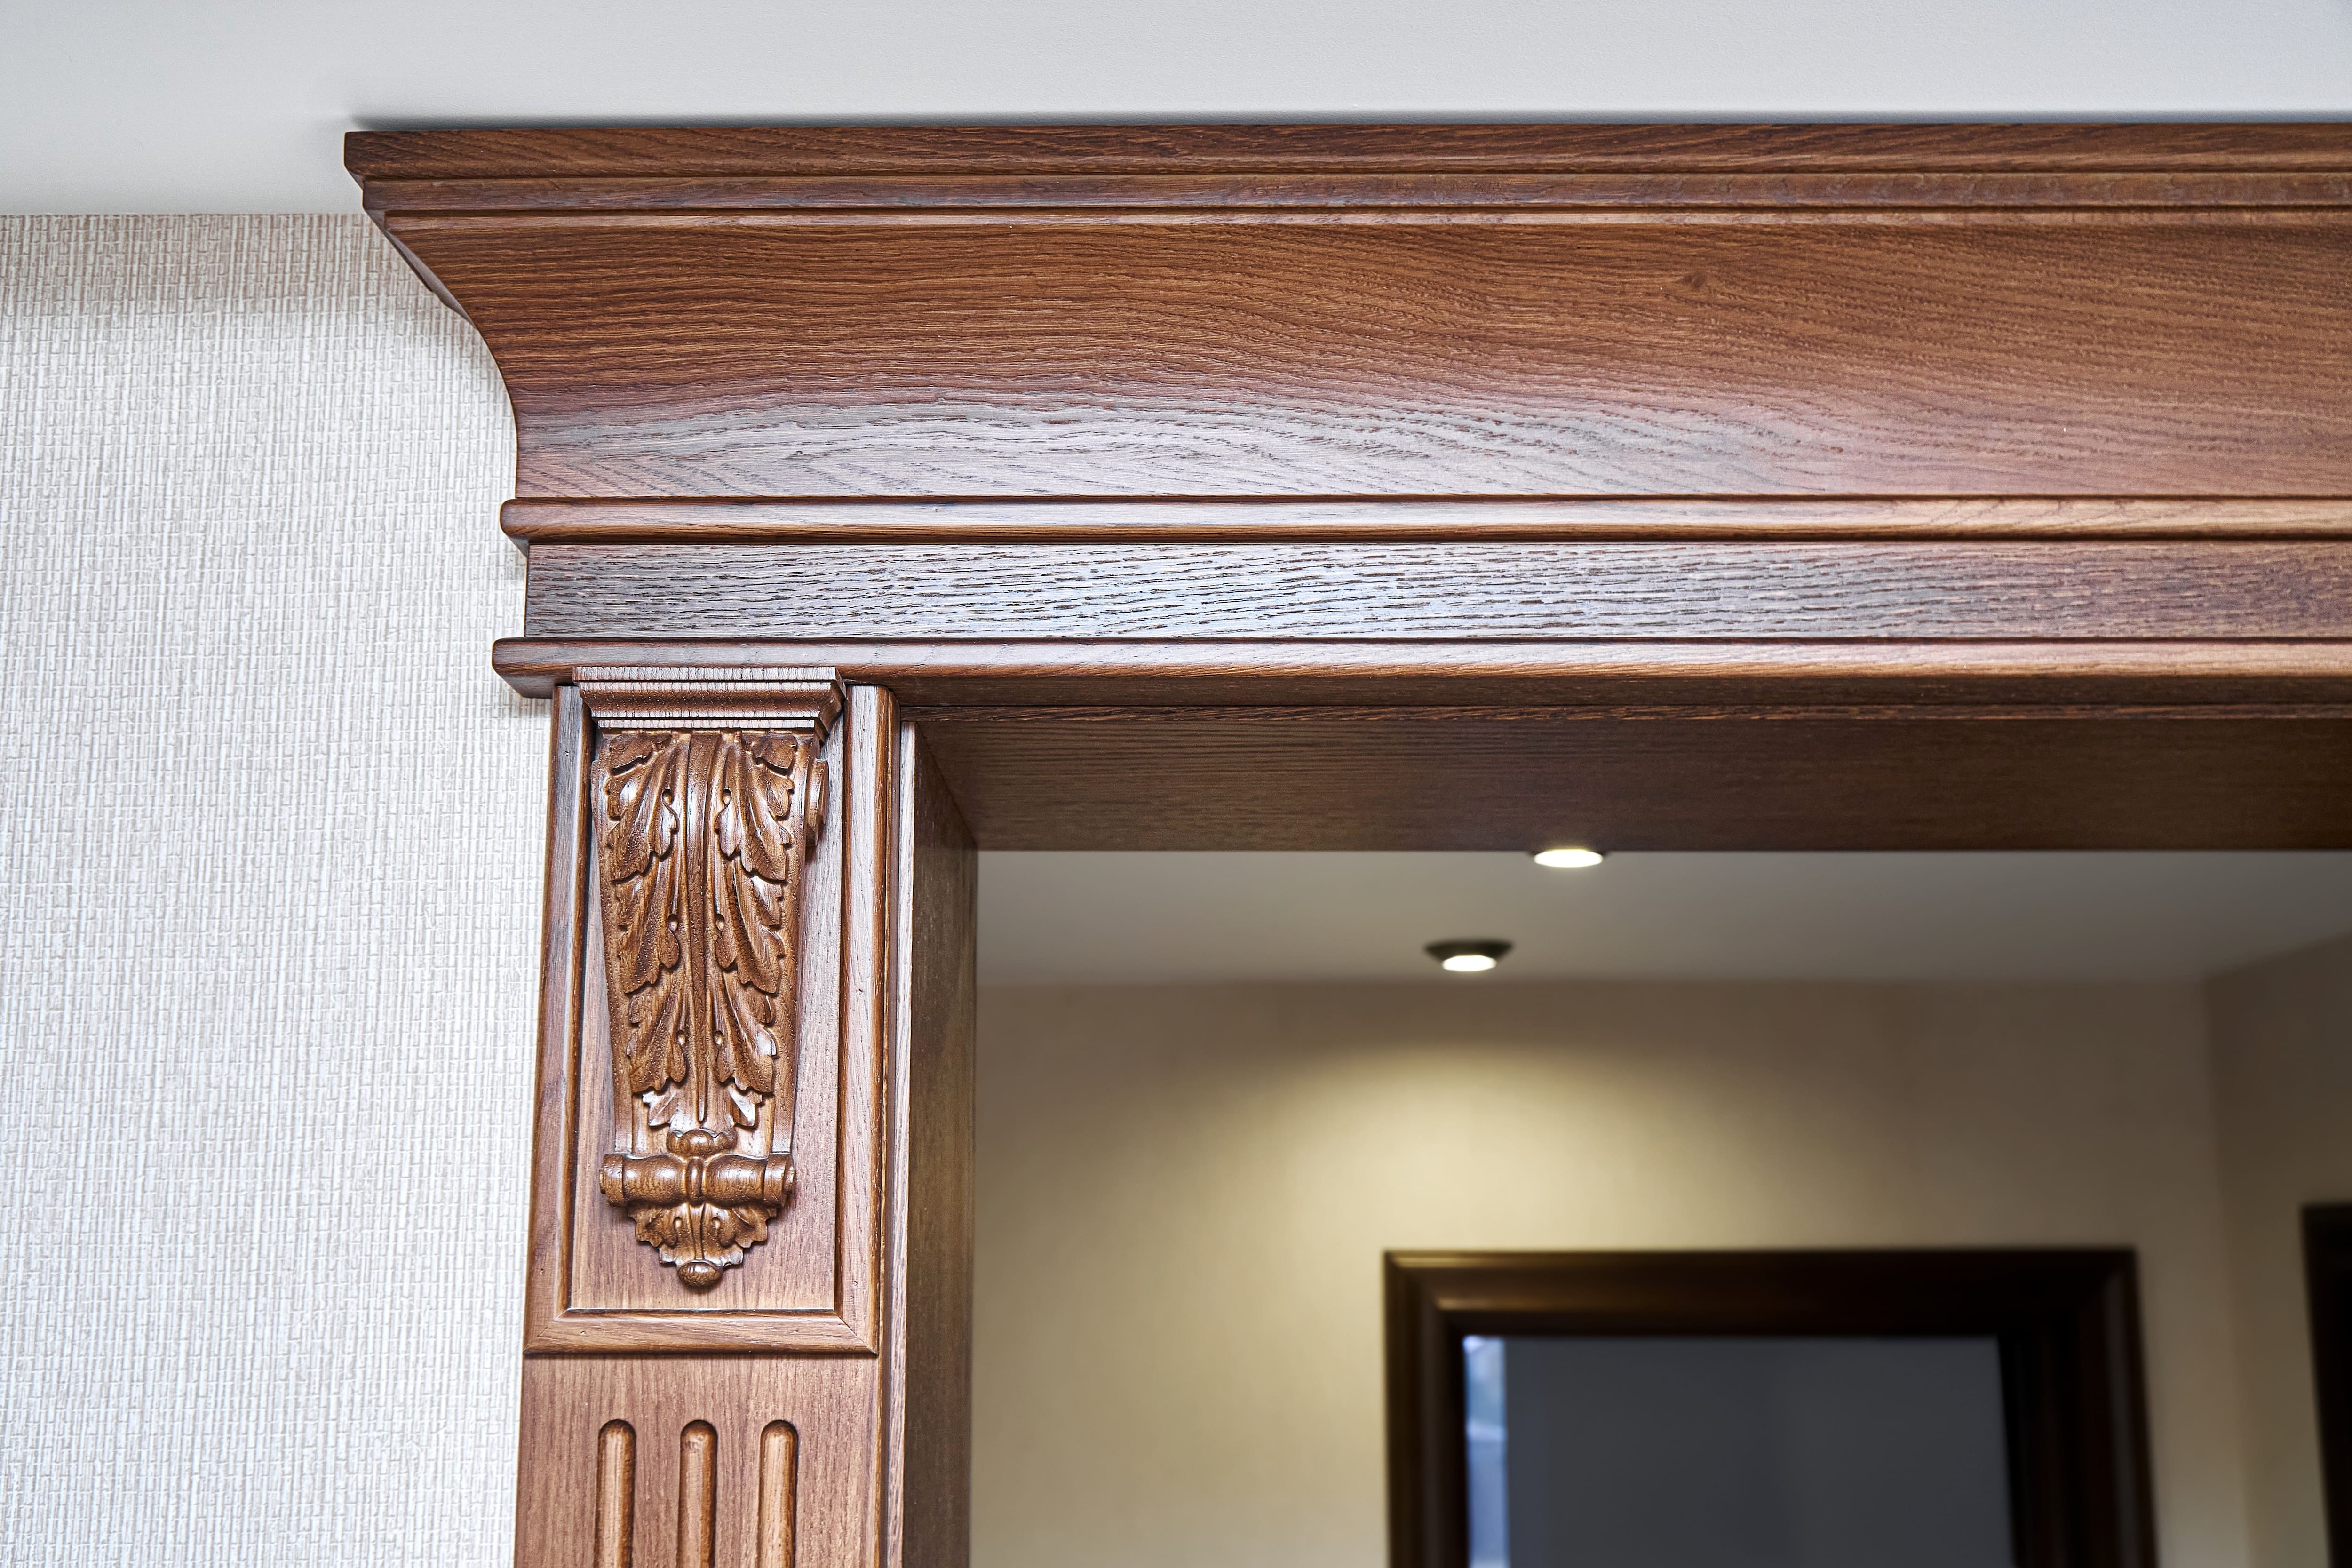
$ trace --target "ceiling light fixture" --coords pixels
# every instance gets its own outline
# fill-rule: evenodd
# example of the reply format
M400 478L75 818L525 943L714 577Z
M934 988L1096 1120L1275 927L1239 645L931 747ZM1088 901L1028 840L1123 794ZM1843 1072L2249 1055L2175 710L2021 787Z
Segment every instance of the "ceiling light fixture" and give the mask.
M1456 973L1477 973L1494 970L1513 947L1510 942L1491 939L1437 941L1427 945L1424 951L1446 971Z
M1592 868L1601 865L1605 858L1602 852L1581 847L1557 847L1533 852L1531 858L1538 866L1557 869Z

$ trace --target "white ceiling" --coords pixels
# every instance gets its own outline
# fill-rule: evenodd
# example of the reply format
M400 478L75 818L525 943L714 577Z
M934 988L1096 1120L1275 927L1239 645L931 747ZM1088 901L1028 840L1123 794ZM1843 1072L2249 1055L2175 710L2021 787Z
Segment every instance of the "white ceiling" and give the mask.
M991 853L982 856L981 973L993 982L1144 982L1409 980L1466 984L1580 977L2190 980L2352 931L2352 854L2104 853L1973 854L1622 854L1588 871L1547 871L1517 854ZM1443 976L1421 949L1431 941L1488 936L1517 944L1495 976Z
M2305 117L2352 116L2352 5L2344 0L0 0L0 209L17 212L334 211L355 205L337 147L346 129L451 124L858 120Z

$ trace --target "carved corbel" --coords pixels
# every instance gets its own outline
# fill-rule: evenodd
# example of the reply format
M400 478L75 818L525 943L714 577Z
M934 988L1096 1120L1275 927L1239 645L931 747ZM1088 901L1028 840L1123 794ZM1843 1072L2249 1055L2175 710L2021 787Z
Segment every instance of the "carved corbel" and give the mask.
M842 703L831 669L729 670L581 669L578 689L597 726L591 793L613 1064L612 1150L602 1164L599 1187L689 1289L709 1289L759 1242L793 1195L792 1141L798 1052L796 977L802 942L802 886L826 814L825 763L817 757Z

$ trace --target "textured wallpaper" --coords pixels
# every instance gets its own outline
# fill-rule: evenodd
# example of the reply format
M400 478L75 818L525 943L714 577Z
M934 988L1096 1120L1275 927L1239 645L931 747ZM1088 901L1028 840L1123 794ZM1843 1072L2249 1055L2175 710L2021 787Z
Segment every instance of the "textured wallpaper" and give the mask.
M494 366L467 327L415 281L359 217L0 220L0 1050L14 1112L5 1166L16 1236L0 1256L0 1552L10 1564L494 1564L508 1553L545 731L541 707L510 697L487 668L488 639L520 626L520 559L495 531L495 504L510 491L511 434Z

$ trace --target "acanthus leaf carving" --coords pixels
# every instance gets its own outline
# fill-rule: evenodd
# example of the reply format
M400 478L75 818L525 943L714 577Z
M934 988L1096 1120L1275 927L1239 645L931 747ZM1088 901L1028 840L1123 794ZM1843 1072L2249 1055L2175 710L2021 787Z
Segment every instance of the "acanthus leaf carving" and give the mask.
M824 764L816 755L835 705L820 700L800 713L761 715L792 728L651 728L625 710L600 731L592 781L614 1086L614 1152L603 1161L599 1187L688 1289L709 1289L762 1240L793 1195L792 1125L798 1057L796 990L803 886L824 812ZM709 722L724 713L657 715Z

